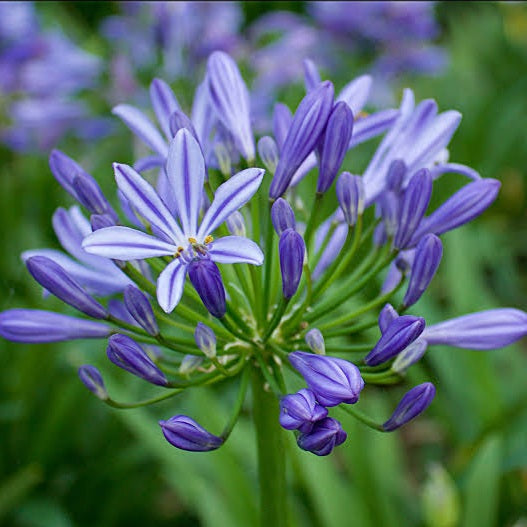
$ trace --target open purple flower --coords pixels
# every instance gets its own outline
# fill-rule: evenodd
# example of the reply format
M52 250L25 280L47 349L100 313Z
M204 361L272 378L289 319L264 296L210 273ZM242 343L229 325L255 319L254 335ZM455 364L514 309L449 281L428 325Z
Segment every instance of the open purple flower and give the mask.
M198 219L202 203L205 177L205 165L200 146L188 130L180 129L172 141L169 150L166 169L168 181L176 198L177 212L181 228L156 191L140 175L127 165L114 164L116 180L120 190L136 211L151 227L154 235L149 235L135 229L119 226L100 229L84 239L83 247L87 252L119 260L143 259L160 256L173 256L174 260L160 273L157 283L157 298L160 306L167 312L172 312L182 296L185 279L189 266L193 262L205 259L218 263L248 263L261 266L264 256L257 244L247 238L236 236L228 236L214 240L211 234L233 213L247 203L258 189L263 178L264 170L256 168L246 169L233 176L218 188L212 202L198 227Z

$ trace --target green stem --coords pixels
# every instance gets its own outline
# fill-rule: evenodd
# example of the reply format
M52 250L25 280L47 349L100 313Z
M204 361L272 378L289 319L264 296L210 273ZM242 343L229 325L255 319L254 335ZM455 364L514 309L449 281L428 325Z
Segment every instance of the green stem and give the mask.
M224 441L228 438L234 427L238 419L242 409L246 394L249 381L250 371L250 366L246 366L242 373L241 381L239 389L238 394L231 417L225 427L221 435Z
M274 250L273 244L274 238L274 230L271 217L271 208L272 204L270 201L267 213L267 228L265 246L265 251L266 257L264 262L263 301L263 316L267 318L267 313L269 308L271 284L271 274L273 262Z
M278 325L289 303L290 299L285 299L285 297L281 295L280 299L279 304L276 309L272 318L267 328L263 338L263 342L267 341L275 329Z
M134 403L121 403L109 398L104 400L105 404L115 408L122 409L132 409L150 405L160 401L165 400L174 396L182 392L184 389L175 389L155 397Z
M338 408L343 411L351 415L360 421L364 424L373 429L382 432L386 432L382 427L382 425L376 422L372 419L363 413L353 407L340 405Z
M270 392L265 391L264 386L265 380L258 368L253 367L251 380L253 401L253 419L255 424L258 456L258 468L260 492L260 527L286 527L288 524L287 520L286 479L283 432L279 424L279 407L277 398Z
M309 255L311 249L311 239L313 235L316 224L321 208L324 195L320 193L316 193L315 199L314 201L312 210L310 215L308 221L304 235L304 241Z

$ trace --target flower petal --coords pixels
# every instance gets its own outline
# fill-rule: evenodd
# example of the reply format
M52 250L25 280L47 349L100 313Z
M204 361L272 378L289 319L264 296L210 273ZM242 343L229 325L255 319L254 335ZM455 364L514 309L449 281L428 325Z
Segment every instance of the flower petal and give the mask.
M182 128L176 134L170 145L167 161L167 176L176 198L178 213L185 236L196 236L197 230L198 218L201 206L205 176L205 164L200 146L189 130Z
M164 133L170 141L173 137L170 130L170 117L173 112L179 109L179 105L173 92L167 83L160 79L155 78L150 85L150 97L156 117Z
M181 260L175 259L160 274L157 281L157 299L160 306L165 312L170 313L176 306L179 302L183 293L185 279L187 270L187 266L183 264Z
M343 101L347 103L355 117L360 112L366 103L369 96L373 78L369 75L363 75L353 80L343 88L336 99L336 102Z
M262 181L264 173L264 169L254 168L250 168L237 173L219 187L216 191L214 199L203 219L197 235L200 239L211 233L226 220L228 216L246 204L257 191Z
M134 229L119 226L100 229L94 232L85 238L82 245L85 250L90 253L109 258L124 260L143 259L153 257L167 255L173 255L177 249L174 245L165 242L159 239Z
M249 263L255 265L262 265L264 256L259 246L254 242L247 238L239 236L227 236L215 240L210 246L209 253L213 261L219 263Z
M146 144L161 156L166 157L167 153L167 146L165 141L159 132L153 124L140 110L128 105L120 104L112 109L112 113L122 119L129 128L135 134Z
M137 213L173 241L179 244L184 238L183 233L170 212L152 186L145 180L133 169L127 165L123 164L113 163L114 171L117 184L122 193L128 200Z

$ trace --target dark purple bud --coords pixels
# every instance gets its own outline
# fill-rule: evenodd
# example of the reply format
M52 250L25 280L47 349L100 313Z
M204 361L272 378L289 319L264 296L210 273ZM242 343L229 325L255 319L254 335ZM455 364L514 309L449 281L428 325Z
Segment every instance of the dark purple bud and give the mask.
M188 272L190 280L208 311L215 317L220 318L224 316L226 311L226 304L225 291L220 272L216 264L212 261L208 259L200 259L191 261L188 267Z
M91 365L83 365L78 369L78 374L80 378L83 383L95 396L104 401L108 399L108 394L102 377L98 369Z
M281 398L280 403L280 413L279 420L282 427L288 430L299 430L303 433L309 433L312 429L315 422L325 418L328 413L327 409L317 403L314 393L310 390L306 389L302 389L294 394L289 394Z
M116 225L116 223L112 217L107 214L94 214L90 216L90 222L93 232L103 228L111 227Z
M390 418L382 426L385 431L392 431L402 426L423 412L431 403L435 395L436 391L434 386L431 382L427 382L414 387L404 395Z
M324 419L315 423L310 433L300 434L297 439L297 444L302 449L313 453L318 456L325 456L330 454L335 447L340 445L346 440L347 436L346 432L342 428L340 422L330 417Z
M344 215L344 217L349 226L354 226L359 215L362 215L364 208L364 199L365 193L362 178L357 175L353 175L348 172L343 172L337 180L336 189L337 198Z
M399 317L399 315L392 305L388 303L383 308L379 314L378 323L381 333L384 333L394 320Z
M166 440L171 444L177 448L189 451L198 452L212 451L219 448L224 443L223 439L210 433L189 417L184 415L176 415L168 420L159 422Z
M296 292L299 285L302 273L305 251L305 244L301 235L292 228L289 228L282 232L279 242L279 250L280 266L282 278L282 287L283 295L286 299L290 299Z
M170 132L173 138L179 130L183 128L187 129L191 134L199 145L200 142L195 129L192 122L187 115L180 110L177 110L171 114L169 122L170 124Z
M52 260L44 256L33 256L25 262L28 269L35 280L47 290L66 303L91 317L99 319L106 319L108 314L105 308L85 291L76 281L72 279L62 267Z
M400 200L398 195L392 191L386 190L379 196L379 204L385 232L387 236L391 237L395 235L398 223Z
M470 221L485 211L493 202L496 198L501 184L498 180L488 178L472 182L462 188L434 211L431 215L424 219L414 236L415 244L425 233L432 233L439 235L458 227Z
M273 199L280 197L287 189L296 171L307 157L313 150L326 126L327 121L333 105L334 88L331 82L325 81L312 91L308 93L300 103L294 115L282 148L279 162L270 187L269 196Z
M402 374L412 365L420 360L426 351L428 344L421 336L413 342L398 354L391 367L391 370L397 373Z
M203 353L203 354L209 358L212 358L216 356L216 339L214 331L203 323L199 322L196 327L194 335L196 343L198 347Z
M73 181L76 176L81 175L91 177L79 164L59 150L53 150L50 155L49 160L49 165L52 173L61 186L73 197L77 200L79 200L76 190L73 187Z
M365 385L359 370L354 364L343 359L295 351L289 355L289 359L294 368L302 374L309 388L313 391L318 402L324 406L335 406L341 403L353 404L357 402L360 392Z
M307 332L305 336L305 340L310 349L315 353L319 355L325 355L325 344L323 336L320 330L316 328L314 328Z
M421 169L411 179L403 194L399 208L398 223L394 241L394 247L401 249L407 248L411 241L413 235L419 226L428 206L430 200L432 189L432 178L428 169Z
M227 218L226 223L228 229L231 234L237 236L246 237L246 231L244 219L243 215L239 211L235 211Z
M153 311L152 307L147 297L143 292L133 285L129 284L124 290L124 301L126 308L135 321L149 334L155 336L159 335L159 330Z
M319 168L319 175L317 183L317 193L325 193L331 186L344 159L347 152L353 129L353 114L347 103L341 101L336 103L329 117L326 128L323 134L323 141L321 145Z
M371 352L365 357L364 362L371 367L385 362L394 357L411 343L423 332L425 325L425 319L409 315L404 315L395 319L387 328Z
M27 309L12 309L0 313L0 336L10 341L26 343L44 343L87 338L104 338L111 334L112 329L108 325L94 321L82 319L47 311Z
M311 59L304 59L303 63L304 69L304 82L307 93L315 89L321 82L320 75L316 66Z
M276 103L274 107L273 116L273 132L279 151L282 151L284 143L291 125L293 117L289 108L285 105L281 103Z
M166 386L168 382L164 374L155 364L146 353L134 340L127 336L119 334L114 334L108 340L107 355L111 362L131 373L153 384L161 386Z
M93 214L107 214L116 221L119 219L117 215L102 192L98 184L91 176L80 174L73 178L72 185L76 193L78 201L88 210Z
M402 184L407 171L406 165L403 160L397 159L391 163L387 173L386 184L387 189L397 193L401 190Z
M260 157L263 162L269 173L274 174L279 160L279 154L278 147L275 141L272 137L268 136L264 136L258 141L257 145L257 149Z
M294 230L296 228L296 224L294 212L289 203L284 198L278 198L273 204L271 208L271 217L274 228L277 233L280 237L285 230L290 228Z
M442 254L442 244L440 239L433 234L426 234L419 242L416 249L408 286L403 302L404 306L408 307L416 303L422 295L432 280L437 270L441 260Z

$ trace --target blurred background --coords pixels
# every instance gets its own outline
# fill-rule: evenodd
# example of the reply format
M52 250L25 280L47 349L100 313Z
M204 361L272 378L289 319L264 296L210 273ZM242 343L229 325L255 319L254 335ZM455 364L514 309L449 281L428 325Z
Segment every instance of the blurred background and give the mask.
M527 4L523 2L367 3L326 8L333 3L282 2L200 3L39 2L34 4L2 2L0 8L0 208L2 251L0 262L0 310L16 307L55 308L66 312L58 300L45 299L19 258L22 250L58 246L50 221L55 208L73 203L49 172L47 157L52 147L59 147L95 176L108 195L114 195L111 161L132 162L139 150L130 133L109 111L121 101L148 109L148 84L154 75L169 81L184 108L189 109L194 88L202 77L206 58L212 49L222 48L236 57L254 93L255 122L263 132L269 124L269 102L276 97L295 108L303 94L302 59L310 56L339 89L358 74L372 73L377 86L369 108L397 106L404 86L412 87L418 100L435 98L440 110L457 109L464 117L450 147L451 158L503 183L497 202L478 220L444 236L444 259L427 295L411 310L432 323L473 311L506 306L527 310L527 220L526 211L527 157ZM116 399L136 400L142 387L107 364L102 341L32 346L1 341L0 351L0 525L17 527L124 526L249 526L256 523L257 504L254 439L249 416L245 414L225 448L204 455L177 451L163 439L156 421L183 412L200 417L212 431L220 429L232 396L229 384L215 389L201 389L151 409L115 410L102 405L78 382L77 367L87 362L100 366ZM327 459L299 451L289 433L292 525L320 527L332 526L527 527L527 341L493 352L435 348L408 373L408 386L431 379L439 390L427 414L392 435L375 433L340 414L350 439ZM371 389L361 408L382 420L387 416L406 388ZM447 175L434 186L434 200L440 201L460 183ZM354 153L349 165L358 173L375 147L373 143Z

